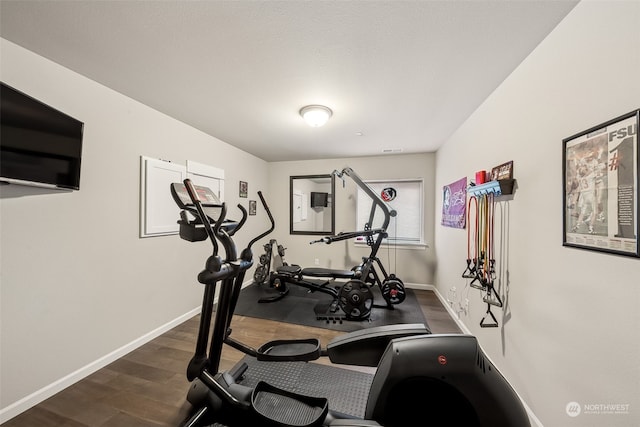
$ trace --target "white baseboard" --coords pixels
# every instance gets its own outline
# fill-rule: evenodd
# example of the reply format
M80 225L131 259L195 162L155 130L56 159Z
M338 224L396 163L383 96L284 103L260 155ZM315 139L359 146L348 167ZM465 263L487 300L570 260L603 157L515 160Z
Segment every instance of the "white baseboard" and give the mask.
M439 291L436 287L432 285L427 285L431 287L430 288L436 295L442 304L456 323L463 333L467 334L471 334L471 333L467 326L462 321L443 295Z
M200 312L200 306L190 311L121 347L87 365L17 401L0 410L0 424L5 422L61 391L120 358L166 332L196 315Z
M405 284L404 282L404 286L409 289L429 290L435 290L435 286L427 284L406 283Z
M413 289L428 290L433 291L440 301L445 308L462 331L467 334L471 334L471 333L465 324L462 322L446 300L440 293L438 289L433 285L427 284L423 284L405 283L405 287L409 289Z

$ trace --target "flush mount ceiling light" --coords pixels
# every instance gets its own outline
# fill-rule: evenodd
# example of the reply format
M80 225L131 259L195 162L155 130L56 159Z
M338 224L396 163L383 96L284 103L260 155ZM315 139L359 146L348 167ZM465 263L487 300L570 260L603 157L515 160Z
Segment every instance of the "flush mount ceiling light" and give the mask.
M299 113L304 119L311 127L320 127L327 123L327 122L332 115L332 110L325 106L319 105L309 105L302 108Z

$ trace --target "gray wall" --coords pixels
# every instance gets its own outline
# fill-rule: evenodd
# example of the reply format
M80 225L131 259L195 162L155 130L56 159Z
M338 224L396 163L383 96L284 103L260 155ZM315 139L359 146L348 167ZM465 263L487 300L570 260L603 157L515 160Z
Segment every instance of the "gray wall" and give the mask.
M435 199L434 192L435 154L413 154L357 158L288 162L269 162L269 189L270 205L277 223L275 231L270 237L276 239L287 248L285 255L286 262L308 267L314 266L314 262L317 258L321 267L340 269L348 269L360 263L362 256L366 256L370 251L368 247L355 247L351 239L326 245L322 243L311 245L308 243L319 236L299 235L289 235L289 175L305 175L324 174L350 167L364 180L423 178L424 182L425 219L424 217L425 239L429 248L381 248L379 256L389 273L394 272L407 284L432 284L434 273L433 231L435 218L432 208ZM346 187L342 188L342 180L336 179L335 201L336 233L356 230L356 186L350 178L345 178Z
M232 207L241 200L247 208L247 199L257 200L258 183L267 181L267 164L263 161L2 39L1 80L85 122L85 128L80 192L45 192L22 186L1 187L1 294L0 405L3 417L10 415L15 407L7 408L25 397L24 406L100 366L100 359L144 338L146 334L180 320L200 305L202 289L196 278L210 252L207 242L194 244L181 240L177 235L139 239L140 155L161 158L184 164L188 159L225 169L226 199ZM251 217L245 231L237 234L241 244L267 226L263 217ZM249 199L238 198L238 180L249 182ZM27 397L38 391L40 396Z
M470 312L461 318L545 426L640 426L640 342L638 338L640 291L640 259L562 247L562 139L640 107L640 2L581 2L448 141L437 153L436 188L512 159L518 187L512 200L500 202L496 221L502 248L498 268L501 273L501 285L508 298L508 308L497 316L501 324L499 329L481 329L478 324L486 309L477 290L469 290ZM461 277L466 257L466 231L439 226L435 228L437 261L436 287L444 296L454 285L461 294L467 284ZM585 405L628 404L628 415L585 414ZM579 402L584 412L573 419L564 410L569 402ZM443 199L439 195L434 209L440 213Z

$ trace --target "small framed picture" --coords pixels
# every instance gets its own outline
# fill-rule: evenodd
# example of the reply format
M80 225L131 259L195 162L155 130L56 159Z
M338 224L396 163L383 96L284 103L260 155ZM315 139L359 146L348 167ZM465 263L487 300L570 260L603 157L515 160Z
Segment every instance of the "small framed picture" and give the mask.
M637 131L640 121L640 110L636 110L581 132L563 140L563 246L567 246L636 257L640 257L640 248L638 238L640 231L638 216L640 205L638 198L639 174L639 158Z
M513 160L508 162L504 163L493 168L491 174L491 180L498 180L513 179Z
M240 181L239 184L239 197L243 198L247 198L248 196L248 183L243 181Z
M250 200L249 203L249 207L248 214L251 215L256 215L256 208L257 204L255 200Z

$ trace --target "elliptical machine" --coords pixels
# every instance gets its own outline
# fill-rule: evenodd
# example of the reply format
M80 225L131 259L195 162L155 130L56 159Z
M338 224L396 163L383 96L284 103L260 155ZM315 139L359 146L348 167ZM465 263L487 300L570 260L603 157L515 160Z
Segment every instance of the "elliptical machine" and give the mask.
M172 195L181 209L180 237L192 242L210 239L213 251L198 279L205 287L196 351L186 372L192 386L187 397L194 407L194 413L183 426L190 427L209 425L214 422L229 426L404 426L425 417L431 425L499 426L529 426L528 418L519 399L507 382L484 355L472 335L432 335L423 324L397 325L366 329L338 337L321 350L318 339L278 340L264 344L257 350L231 338L230 324L245 273L253 265L251 246L274 229L273 219L262 194L258 194L272 224L271 228L252 240L238 258L232 237L245 223L247 212L240 204L242 219L238 222L226 220L226 205L219 202L211 190L195 186L187 179L183 184L171 184ZM267 377L252 387L242 386L242 376L247 365L239 364L229 372L219 372L220 356L224 343L273 366L276 372L282 361L311 361L325 356L335 363L378 367L368 392L363 419L355 419L333 411L329 407L327 398L319 394L301 394L271 385ZM208 341L216 286L220 282L221 286L210 345ZM218 241L224 247L226 259L218 255ZM321 384L319 389L331 389L331 384ZM188 212L196 218L190 220Z

